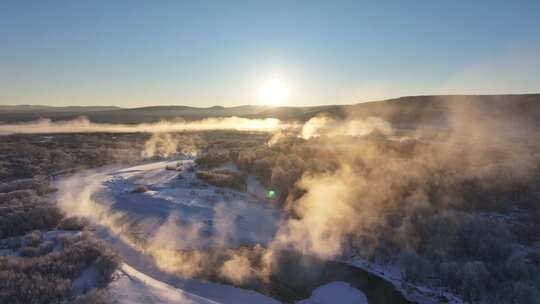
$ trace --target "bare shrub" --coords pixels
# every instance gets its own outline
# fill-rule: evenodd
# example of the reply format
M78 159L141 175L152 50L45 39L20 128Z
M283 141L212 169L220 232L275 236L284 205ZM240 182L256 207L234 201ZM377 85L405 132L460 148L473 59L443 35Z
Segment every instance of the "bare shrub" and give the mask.
M460 276L462 280L462 284L460 292L464 299L468 301L475 301L479 300L485 291L488 284L490 274L485 266L483 262L476 261L472 262L465 263L460 271Z
M24 304L29 303L42 304L59 302L70 294L70 281L57 276L19 272L12 270L4 270L0 267L0 303Z
M400 258L400 264L402 267L402 276L404 280L409 282L416 283L425 283L433 273L433 267L430 261L425 258L414 253L404 253Z
M196 159L195 161L198 166L204 169L209 169L214 168L229 161L230 157L228 151L216 151L212 150Z
M4 193L0 193L0 203L6 202L9 201L16 199L26 199L31 197L35 195L35 191L33 190L15 190L10 192Z
M512 289L512 299L514 299L514 303L519 304L540 304L540 291L536 288L530 284L523 282L515 282L512 286L511 291Z
M510 236L508 229L504 226L495 222L479 217L469 216L465 222L460 226L455 242L453 253L456 257L467 257L471 259L475 259L485 261L492 263L502 263L511 255Z
M100 257L96 260L94 264L97 268L100 275L98 279L98 284L101 286L105 286L112 280L114 272L118 269L121 263L120 257L118 255L115 251L108 248L101 244L99 247L101 253Z
M6 212L0 216L0 237L3 238L9 236L20 235L33 230L50 229L55 228L62 218L62 215L59 209L51 205L26 205L26 206Z
M42 236L40 231L32 231L24 236L22 242L23 245L30 246L36 246L41 242Z
M485 295L481 302L483 304L506 304L510 303L515 304L540 304L540 291L530 282L525 282L507 281L502 283L495 286L489 293Z
M75 298L75 299L72 304L110 304L112 303L110 295L105 291L102 289L93 289L88 292Z
M28 246L21 247L19 250L20 255L23 257L36 257L44 255L50 253L53 249L55 244L51 241L45 241L40 244L36 247Z
M71 217L68 217L64 218L58 223L57 228L57 229L66 230L82 230L88 223L89 222L85 219L80 217L75 216Z
M67 297L70 291L71 281L80 276L83 270L90 266L95 266L99 271L98 286L104 286L111 281L112 275L117 268L120 262L115 252L109 249L101 242L86 237L78 240L68 241L63 250L51 252L42 256L40 250L47 250L40 247L28 249L27 258L15 257L0 257L0 303L51 303ZM44 248L50 249L50 245L42 244Z
M238 174L228 170L213 170L209 171L197 171L196 177L210 184L221 187L227 187L239 190L245 190L245 184L244 177Z
M143 193L148 191L148 188L146 186L142 185L136 187L130 192L135 193Z
M460 265L456 262L451 261L449 262L443 262L439 267L439 271L442 285L445 286L454 292L457 292L461 286L460 269Z
M38 252L39 252L37 248L35 247L28 246L24 246L19 249L19 252L22 257L34 257L39 255Z

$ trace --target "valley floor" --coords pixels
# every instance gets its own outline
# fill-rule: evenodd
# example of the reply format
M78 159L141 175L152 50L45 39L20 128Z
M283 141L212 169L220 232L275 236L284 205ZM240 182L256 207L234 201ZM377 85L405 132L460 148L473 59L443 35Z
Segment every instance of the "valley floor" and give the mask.
M70 212L94 219L94 234L115 247L124 261L108 289L118 303L280 303L274 299L256 292L217 283L180 277L165 271L156 264L149 255L139 249L136 244L157 242L159 246L185 250L226 247L236 247L241 245L266 244L272 239L282 216L278 207L261 197L261 187L252 177L248 177L248 192L243 192L214 186L203 183L196 178L194 161L188 157L165 161L151 162L123 169L107 168L89 173L79 174L57 182L59 203ZM314 290L311 297L299 302L303 304L322 303L367 303L367 298L361 291L344 282L330 282ZM396 278L380 272L372 265L364 263L349 263L373 273L393 283L397 289L402 289ZM425 297L410 297L421 303L436 303ZM76 206L69 202L83 202ZM78 189L78 193L72 193L72 189Z

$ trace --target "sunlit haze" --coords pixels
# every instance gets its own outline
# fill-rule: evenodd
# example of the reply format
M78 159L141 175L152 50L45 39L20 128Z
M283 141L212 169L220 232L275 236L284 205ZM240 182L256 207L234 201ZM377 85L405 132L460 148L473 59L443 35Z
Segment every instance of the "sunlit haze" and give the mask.
M151 105L230 106L250 104L293 105L346 104L407 95L531 93L540 91L540 1L399 1L386 3L357 1L193 1L30 1L4 0L0 5L0 105L20 104L67 105L112 105L127 107ZM283 88L260 88L275 78Z

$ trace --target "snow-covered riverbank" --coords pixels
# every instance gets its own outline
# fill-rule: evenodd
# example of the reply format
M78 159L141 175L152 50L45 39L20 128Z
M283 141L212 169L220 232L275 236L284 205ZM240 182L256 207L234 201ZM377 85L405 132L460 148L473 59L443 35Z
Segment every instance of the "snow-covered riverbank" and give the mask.
M463 304L463 301L451 293L446 291L434 288L428 286L416 285L405 282L402 278L399 266L394 264L385 264L367 261L362 259L354 258L350 258L342 261L346 263L362 269L382 278L393 284L395 288L401 292L406 298L419 304L436 304L440 303L457 304Z
M149 256L137 248L132 240L149 241L157 239L164 241L163 245L178 249L198 249L215 246L237 246L241 244L265 243L272 239L281 212L274 206L260 201L254 195L204 184L196 179L192 159L176 159L168 161L151 162L127 168L106 168L73 176L58 182L60 205L69 204L66 210L95 219L95 235L117 248L124 262L122 268L117 274L118 279L109 286L111 293L119 303L234 303L278 303L277 301L253 291L241 289L226 285L176 276L161 270ZM168 224L181 229L181 236L178 229L168 231L164 229ZM144 186L145 191L136 190Z
M189 250L216 248L235 248L242 245L268 244L273 238L283 216L279 207L257 195L261 188L252 176L248 176L249 190L245 192L212 186L197 179L194 161L188 158L180 158L172 160L151 162L125 168L107 168L70 177L67 181L58 183L60 204L69 204L67 210L95 219L95 234L118 249L123 260L123 267L117 274L117 279L108 288L119 303L163 303L179 301L189 303L278 303L276 300L251 290L240 289L232 286L185 277L170 273L156 262L139 244L153 244L163 248ZM322 298L328 298L337 289L343 289L341 283L335 282L313 290L312 296L301 303L319 303ZM348 285L350 298L361 298L362 292ZM381 276L394 284L397 290L401 288L391 277ZM379 275L363 265L352 265Z

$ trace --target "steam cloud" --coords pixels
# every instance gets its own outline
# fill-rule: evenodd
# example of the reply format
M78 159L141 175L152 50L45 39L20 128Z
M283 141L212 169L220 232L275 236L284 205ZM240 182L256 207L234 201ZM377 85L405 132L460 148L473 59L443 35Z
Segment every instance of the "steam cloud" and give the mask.
M402 244L404 248L413 247L417 240L410 224L418 215L436 205L459 205L465 201L464 194L453 190L473 179L480 181L485 189L495 189L503 184L499 177L508 176L517 183L526 182L532 176L539 161L538 156L531 152L531 147L515 141L516 134L530 136L531 132L524 126L516 130L495 119L478 119L474 111L454 109L448 130L434 137L425 134L423 129L409 130L418 140L412 141L406 138L390 147L386 142L361 137L374 132L392 136L394 131L389 123L377 117L339 121L324 116L312 118L301 127L284 124L277 120L248 120L240 118L212 119L197 122L173 124L167 123L131 126L95 125L83 120L77 123L78 127L73 129L71 123L44 123L46 132L66 130L108 130L112 132L154 129L159 131L222 129L262 130L276 132L268 144L273 145L290 136L297 136L307 140L317 137L331 143L345 144L347 148L331 150L328 161L334 162L336 170L306 173L296 185L306 192L300 199L290 202L288 208L296 214L283 222L267 249L257 245L252 251L232 251L224 248L218 255L196 250L179 252L176 248L185 248L199 244L204 237L201 233L202 226L195 221L180 226L174 214L159 228L151 240L142 250L150 254L163 270L194 276L217 271L219 275L235 283L268 276L274 254L280 250L291 249L323 258L333 258L346 253L353 246L367 256L379 246L379 241L383 239ZM75 196L61 192L60 203L68 213L93 217L120 235L125 231L116 221L122 216L97 206L89 197L101 181L95 180ZM210 241L215 245L226 248L232 222L223 206L219 204L214 209L220 233ZM178 148L169 144L179 139L162 134L152 136L143 155L168 155ZM18 125L17 132L30 132L39 127L35 125ZM339 138L338 134L359 137L355 143ZM77 189L77 185L68 184L63 189ZM10 130L3 127L0 132ZM398 215L399 221L391 217ZM495 159L498 166L492 166Z
M155 156L164 157L169 157L177 153L182 153L182 154L194 157L199 153L199 146L202 140L196 135L192 135L164 133L153 133L151 137L145 142L143 151L141 153L142 158L150 158Z
M380 245L380 240L388 240L405 248L414 248L418 240L417 231L412 230L417 217L432 210L442 210L437 206L452 207L463 207L470 199L470 194L462 190L473 181L478 184L479 189L492 195L508 190L513 191L533 182L540 158L536 151L540 150L540 145L529 143L536 133L527 122L513 119L499 120L502 116L486 117L481 109L469 106L452 108L448 127L434 134L422 128L408 130L400 141L389 143L385 136L381 139L361 138L353 142L333 135L364 136L376 130L386 136L394 133L389 123L379 118L369 118L365 120L351 120L340 122L324 117L313 118L303 126L300 136L307 139L327 135L322 143L330 143L337 148L326 157L337 166L335 171L306 173L296 185L306 192L300 199L289 202L289 207L296 214L284 223L270 246L270 250L292 249L323 258L333 258L346 253L353 247L366 256L371 256L374 249L392 247L388 244Z
M325 116L319 116L311 119L303 125L301 132L300 137L304 139L309 139L313 137L318 137L323 135L330 136L355 136L355 137L367 135L375 131L378 131L385 135L388 135L392 133L392 126L386 121L377 117L369 117L365 119L356 119L343 121L339 121Z
M209 118L193 121L163 121L155 123L146 123L130 125L128 124L118 124L96 123L90 122L86 117L81 117L77 119L69 121L60 121L54 122L48 119L43 119L33 122L10 124L0 124L0 135L15 134L42 134L65 133L157 133L189 131L222 130L255 131L271 132L287 128L292 126L273 118L259 119L252 119L236 117L216 118Z

